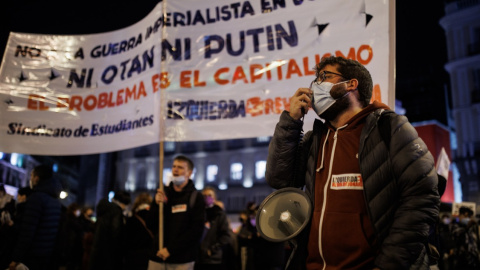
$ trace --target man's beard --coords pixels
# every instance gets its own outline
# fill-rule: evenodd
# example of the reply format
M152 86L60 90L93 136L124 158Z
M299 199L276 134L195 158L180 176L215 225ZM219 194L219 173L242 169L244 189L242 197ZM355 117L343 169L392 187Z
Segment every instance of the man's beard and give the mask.
M336 100L336 101L333 105L320 115L320 118L324 119L327 121L332 121L339 115L345 111L350 107L351 103L348 94L344 96Z

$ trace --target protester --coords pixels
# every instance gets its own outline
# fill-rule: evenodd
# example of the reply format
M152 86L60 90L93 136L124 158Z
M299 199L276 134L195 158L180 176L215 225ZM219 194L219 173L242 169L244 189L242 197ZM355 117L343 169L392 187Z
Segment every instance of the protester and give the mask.
M65 238L61 240L65 241L64 242L63 251L65 255L65 264L66 270L79 270L82 264L83 248L82 240L83 238L83 233L82 226L80 222L81 208L76 202L70 204L67 208L65 226Z
M159 243L156 244L156 254L150 262L149 268L159 264L164 269L170 269L170 267L178 267L173 269L192 270L198 256L198 252L203 231L205 219L205 202L202 194L196 190L192 180L190 178L193 172L194 166L193 162L186 156L180 155L173 160L171 183L164 191L158 190L151 210L154 215L150 228L158 236L159 227L158 224L158 204L163 203L164 207L163 228L163 246L159 248Z
M131 201L130 194L124 191L119 191L115 193L111 203L105 198L100 200L96 207L97 219L95 228L93 244L90 256L89 269L93 270L98 269L106 270L107 269L122 269L124 264L125 254L125 226L126 218L123 213L127 208Z
M256 233L257 233L255 225L251 222L254 215L251 209L251 205L250 207L240 212L239 215L240 226L238 230L237 236L238 252L238 264L240 265L240 269L244 270L247 269L254 269L254 242L253 238L256 237Z
M216 204L217 198L215 188L207 186L203 189L202 193L205 200L206 210L206 218L204 231L200 249L200 255L195 264L195 270L219 270L223 269L223 264L222 266L224 251L225 249L231 242L229 223L226 215L223 209Z
M31 173L30 184L33 189L26 202L23 217L20 226L18 240L13 250L12 261L9 266L10 270L15 269L20 263L26 265L30 270L43 269L52 269L54 264L52 256L55 247L59 226L61 214L61 205L59 198L61 187L59 183L53 176L53 172L51 167L46 165L35 166Z
M15 201L12 195L7 193L5 188L3 184L0 184L0 220L10 219L9 218L13 215L15 207Z
M313 214L307 228L297 237L298 249L289 265L291 269L353 268L360 269L428 269L429 262L426 247L430 227L438 218L439 198L434 161L426 146L406 117L391 112L387 106L376 101L371 104L373 83L369 71L357 61L332 56L323 58L315 68L316 76L310 88L299 88L290 100L290 110L282 113L269 147L265 180L274 188L295 187L303 188L313 203ZM317 119L312 130L303 135L303 118L310 108L324 121Z
M438 228L439 244L440 242L439 249L440 259L438 263L439 270L453 270L453 259L454 257L452 253L454 248L454 245L452 235L452 220L450 214L443 214L438 224Z
M93 216L94 212L92 206L84 206L81 211L80 222L82 229L83 234L82 235L82 260L81 269L84 270L88 269L89 260L93 244L93 239L95 226L95 222L93 220Z
M458 222L452 229L452 233L454 244L454 264L453 269L469 270L480 269L480 256L479 249L480 245L479 234L479 227L477 222L473 216L473 211L467 207L460 207L459 211Z
M11 216L9 211L2 212L0 220L0 239L3 241L0 241L0 269L4 269L8 267L10 262L12 261L12 248L17 241L20 225L23 218L27 196L31 193L31 187L20 188L17 192L17 196L16 200L10 200L14 202L13 213Z
M143 192L136 196L132 208L132 216L127 219L126 226L126 257L125 269L147 269L149 260L152 254L152 251L154 247L154 236L151 230L147 226L148 219L150 215L150 206L153 200L152 196L149 193Z

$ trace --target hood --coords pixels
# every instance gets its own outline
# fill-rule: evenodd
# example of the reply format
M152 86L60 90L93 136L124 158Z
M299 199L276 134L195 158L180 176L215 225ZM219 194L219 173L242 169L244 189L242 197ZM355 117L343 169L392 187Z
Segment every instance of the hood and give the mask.
M346 122L347 126L344 130L355 129L359 123L360 125L368 115L378 109L381 109L390 110L390 109L387 105L380 102L374 101L374 102L370 104L364 108L358 113L351 118L351 119ZM335 130L327 121L326 123L327 125L330 129Z

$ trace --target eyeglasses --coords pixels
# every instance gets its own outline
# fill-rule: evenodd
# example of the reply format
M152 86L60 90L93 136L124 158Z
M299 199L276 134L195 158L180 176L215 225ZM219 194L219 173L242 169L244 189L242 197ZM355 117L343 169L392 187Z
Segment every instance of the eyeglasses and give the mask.
M315 80L314 82L318 84L320 84L324 81L328 79L330 79L334 76L339 76L343 78L348 79L341 74L333 72L328 71L324 71L320 73L319 74Z

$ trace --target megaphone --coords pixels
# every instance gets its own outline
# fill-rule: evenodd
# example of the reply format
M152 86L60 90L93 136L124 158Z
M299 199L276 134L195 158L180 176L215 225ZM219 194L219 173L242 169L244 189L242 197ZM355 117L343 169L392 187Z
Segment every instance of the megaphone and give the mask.
M256 227L261 236L267 240L274 242L280 242L290 240L299 234L307 225L310 219L312 210L311 202L307 195L300 189L290 187L277 190L266 197L258 208L256 219Z
M269 241L276 242L288 241L293 248L285 267L287 269L294 256L297 249L297 242L294 238L306 227L311 217L312 209L311 201L303 191L297 188L290 187L277 190L266 197L259 207L256 216L256 228L262 237Z

